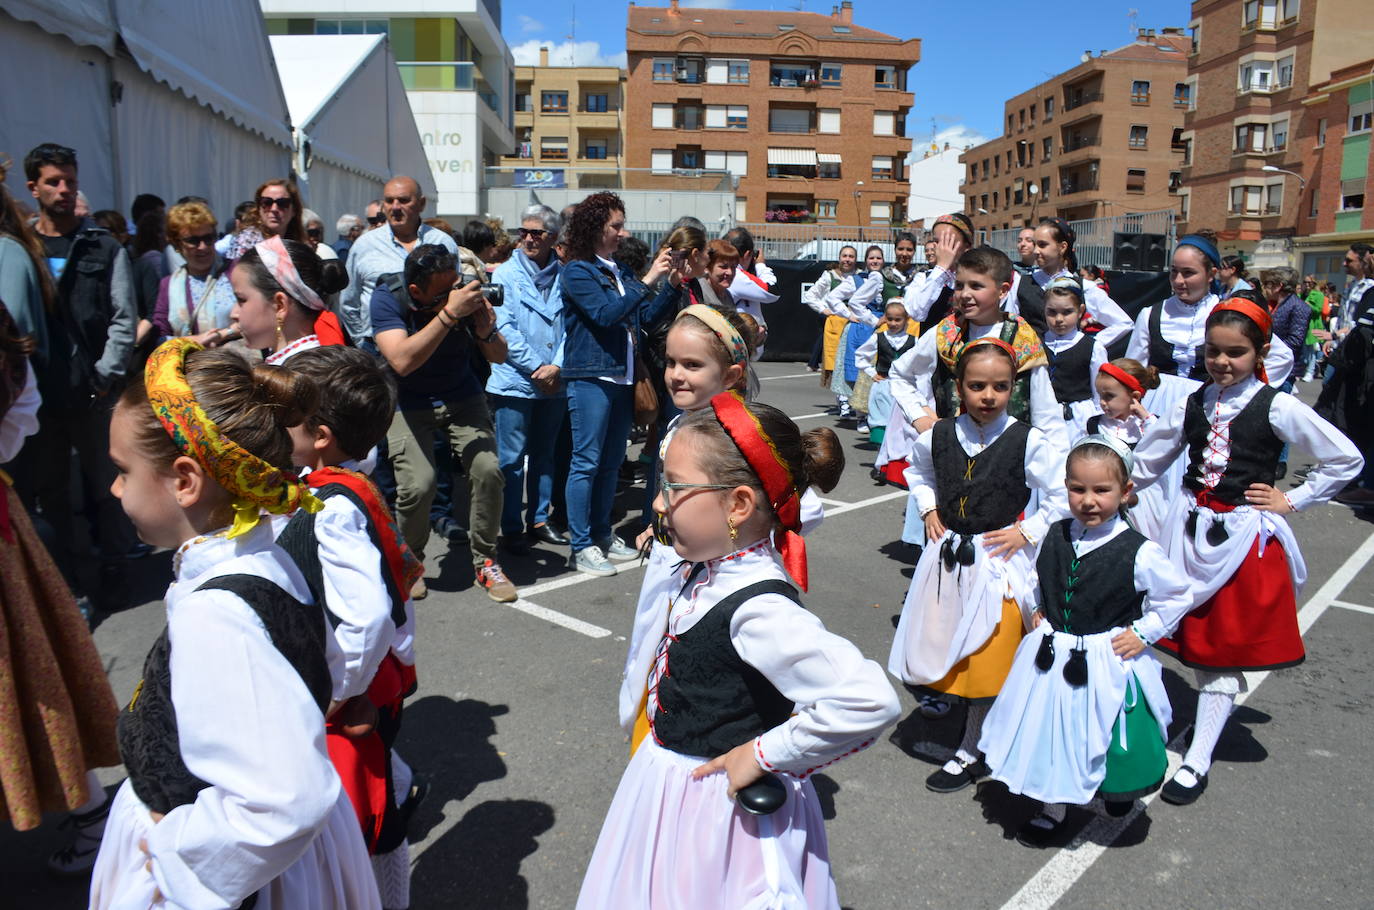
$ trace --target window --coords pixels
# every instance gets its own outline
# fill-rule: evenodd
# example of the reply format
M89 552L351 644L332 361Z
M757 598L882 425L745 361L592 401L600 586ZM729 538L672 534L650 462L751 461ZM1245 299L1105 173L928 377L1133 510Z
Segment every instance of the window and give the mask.
M1052 97L1048 97L1044 99L1044 118L1047 122L1053 119L1055 105L1055 99Z
M585 140L583 157L587 159L600 160L605 160L607 157L607 140L603 138L597 139L589 139Z
M1012 154L1011 150L1007 150L1006 155L1006 169L1010 172L1012 168Z
M1145 192L1146 171L1143 169L1128 169L1126 181L1126 189L1127 193L1142 194Z
M673 128L674 118L674 105L667 103L656 103L652 105L652 117L651 124L653 128L658 128L669 129Z
M701 130L704 125L704 108L698 105L689 104L678 107L676 111L676 127L681 130Z
M736 197L735 202L735 216L737 222L743 222L747 221L747 197Z
M1317 141L1316 146L1320 148L1325 145L1325 141L1328 122L1327 118L1320 118L1318 122L1317 131Z
M604 93L594 93L585 96L585 110L588 112L595 112L604 113L608 111L608 95Z
M1190 23L1187 30L1190 40L1190 44L1189 55L1195 55L1199 52L1201 35L1201 25L1200 21L1195 21Z
M1029 118L1032 126L1036 124L1037 107L1037 103L1032 103L1029 108L1030 114Z
M988 207L989 203L989 198L988 194L981 194L981 208L986 211Z
M1235 152L1241 152L1262 153L1265 149L1268 124L1241 124L1236 127L1236 135Z
M654 58L653 63L652 75L654 82L671 82L675 81L676 75L676 68L674 59L670 58Z
M727 81L728 61L724 59L708 59L706 63L706 76L705 81L709 84L725 84Z
M530 95L527 91L523 93L516 93L514 101L514 111L519 112L533 112Z
M1131 99L1132 103L1145 104L1149 103L1150 91L1150 82L1145 80L1136 80L1132 82L1131 95Z
M1300 0L1280 0L1280 23L1287 23L1297 18L1300 8Z
M1347 211L1362 210L1364 206L1366 182L1366 178L1357 178L1349 180L1343 180L1341 184L1341 200L1340 211Z
M1143 149L1147 148L1148 131L1148 125L1131 125L1129 137L1129 147L1133 149Z
M897 88L896 67L888 65L879 65L874 67L874 88L892 89Z
M654 172L659 173L671 172L673 165L673 153L671 149L655 149L651 151L651 168Z
M1293 54L1279 59L1277 66L1277 89L1283 89L1291 87L1293 81L1294 65L1295 59Z
M837 211L838 201L830 199L817 199L815 205L815 213L818 219L835 219L837 216Z
M567 113L568 97L568 91L543 91L541 95L541 113Z
M1260 215L1264 188L1260 186L1237 185L1231 187L1230 214L1235 215L1247 214L1252 215Z
M884 201L874 201L870 203L870 211L869 213L870 223L887 223L891 221L892 203Z
M727 106L723 105L707 105L705 109L705 127L708 129L724 129L726 126L726 118Z
M895 134L895 112L889 111L875 111L873 115L873 135L878 136L890 136Z
M1042 201L1049 201L1051 193L1050 179L1047 177L1042 177L1040 181L1040 194Z
M984 158L982 162L982 179L987 180L989 175L989 159Z
M1279 21L1278 12L1279 0L1244 0L1242 7L1243 27L1247 29L1259 28L1264 29L1272 29L1276 27Z
M1265 202L1264 215L1277 215L1281 213L1284 187L1282 183L1269 184L1265 188Z
M682 169L699 169L701 166L701 154L699 150L693 149L679 149L677 166Z
M1010 135L1014 127L1014 115L1008 113L1007 120L1006 134Z
M1371 130L1371 122L1374 117L1374 101L1367 101L1351 105L1349 120L1349 133L1365 132Z
M1187 190L1181 190L1178 197L1179 203L1180 216L1183 220L1187 220L1190 207L1190 192Z
M872 178L875 180L888 180L893 179L893 160L892 156L873 156L872 161Z
M776 107L769 110L769 131L773 132L802 134L810 132L811 126L810 110L803 108L786 108Z
M705 169L716 171L727 171L735 177L747 177L747 152L741 151L709 151L704 152Z
M1191 85L1186 82L1180 82L1175 84L1174 97L1174 106L1186 108L1190 106L1191 94Z
M1053 141L1053 137L1044 137L1042 140L1042 161L1049 161L1052 155Z
M1309 217L1314 218L1318 215L1318 206L1319 194L1315 187L1310 193L1310 206Z
M1169 192L1177 192L1181 187L1181 171L1170 171L1169 176Z
M566 136L562 137L545 136L541 139L540 152L540 157L544 159L559 160L568 160L568 140Z
M1289 121L1286 119L1274 121L1271 125L1272 147L1268 150L1279 151L1286 149L1287 145Z
M1238 92L1268 92L1272 90L1274 61L1255 60L1240 64L1238 86Z
M325 34L334 35L388 34L389 30L389 19L321 19L315 21L315 34L323 35Z
M840 133L841 129L840 125L841 119L840 109L818 109L817 129L818 133L836 134Z
M1018 128L1024 128L1026 121L1026 111L1023 107L1019 112L1019 117Z
M827 87L840 87L842 76L842 65L838 63L822 63L820 70L820 85Z
M749 81L749 60L729 60L727 67L727 79L730 84L747 84Z
M1181 139L1180 143L1183 154L1181 164L1184 166L1191 166L1191 155L1193 140L1191 137Z
M838 161L820 161L818 164L818 179L841 179L841 163Z

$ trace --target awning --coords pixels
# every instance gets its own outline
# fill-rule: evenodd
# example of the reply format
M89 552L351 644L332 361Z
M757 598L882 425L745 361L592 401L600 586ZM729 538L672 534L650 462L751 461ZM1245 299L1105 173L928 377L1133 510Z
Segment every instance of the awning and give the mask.
M792 165L813 166L817 165L817 154L814 149L769 148L767 154L767 164L772 165Z
M834 164L838 164L842 163L840 154L836 153L817 153L816 158L819 163Z
M3 7L8 14L20 20L33 23L50 34L66 38L76 44L100 48L109 55L114 54L118 30L113 12L107 0L6 0Z

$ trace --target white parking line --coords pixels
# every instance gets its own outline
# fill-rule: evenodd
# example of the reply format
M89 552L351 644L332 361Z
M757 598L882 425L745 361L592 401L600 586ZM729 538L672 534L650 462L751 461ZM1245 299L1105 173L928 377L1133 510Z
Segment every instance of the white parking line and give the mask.
M1060 850L1004 904L1002 910L1047 910L1057 902L1134 821L1140 812L1155 799L1159 791L1139 801L1132 813L1120 818L1096 817L1074 839L1068 846ZM1303 606L1298 615L1300 631L1305 634L1320 616L1331 606L1354 607L1335 599L1374 556L1374 532L1361 545ZM1268 676L1269 670L1245 674L1249 689L1237 697L1235 706L1240 707ZM1170 778L1181 762L1180 748L1187 732L1186 727L1169 745L1170 760L1167 774ZM1374 613L1370 608L1356 608L1361 612Z
M791 374L776 376L772 376L760 377L760 381L765 381L784 380L819 376L819 372L805 372L807 373Z
M613 633L609 630L580 620L530 602L522 597L508 605L513 609L517 610L579 633L592 638L605 638Z
M1374 607L1359 605L1341 601L1332 601L1331 606L1343 609L1367 614L1374 615Z
M828 412L823 411L810 414L794 416L788 418L795 422L827 416Z

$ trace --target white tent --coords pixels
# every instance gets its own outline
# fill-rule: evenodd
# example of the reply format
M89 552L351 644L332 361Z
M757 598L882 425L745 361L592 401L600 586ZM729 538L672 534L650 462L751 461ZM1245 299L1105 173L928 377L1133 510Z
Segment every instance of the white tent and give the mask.
M269 39L295 131L298 179L306 204L324 218L327 238L332 239L333 225L339 215L349 212L361 214L367 201L380 197L383 184L393 175L408 174L426 184L430 171L391 46L385 35L307 36L274 36Z
M272 59L259 6L255 0L224 0L215 4L135 0L0 0L0 59L5 59L8 78L0 86L0 151L15 161L6 183L18 198L27 199L21 164L27 150L44 141L60 142L77 150L82 188L94 209L113 208L126 213L135 195L150 191L171 202L184 194L205 196L223 223L263 180L291 175L291 137L289 117Z

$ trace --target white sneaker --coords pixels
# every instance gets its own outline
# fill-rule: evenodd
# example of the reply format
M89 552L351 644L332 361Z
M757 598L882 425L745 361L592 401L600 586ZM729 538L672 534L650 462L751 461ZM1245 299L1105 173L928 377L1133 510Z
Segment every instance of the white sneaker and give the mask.
M639 553L627 545L625 541L617 535L613 535L606 540L601 542L599 547L608 558L621 560L637 557Z
M870 433L870 427L867 421L864 420L859 422L856 428L857 433Z
M570 567L579 572L593 576L608 577L618 574L617 568L607 560L605 555L600 547L593 545L575 553L570 558Z

